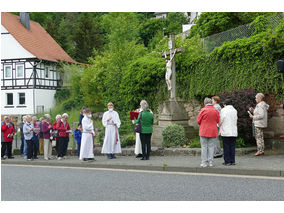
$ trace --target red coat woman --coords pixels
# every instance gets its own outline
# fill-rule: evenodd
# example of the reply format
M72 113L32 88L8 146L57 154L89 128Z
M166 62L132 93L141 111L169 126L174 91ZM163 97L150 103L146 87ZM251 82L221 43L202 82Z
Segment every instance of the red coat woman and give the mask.
M1 125L1 132L2 132L4 137L4 141L2 141L1 154L1 159L4 159L4 156L7 148L8 159L9 158L13 158L12 155L12 146L13 136L15 135L15 131L13 125L9 122L9 118L7 118Z

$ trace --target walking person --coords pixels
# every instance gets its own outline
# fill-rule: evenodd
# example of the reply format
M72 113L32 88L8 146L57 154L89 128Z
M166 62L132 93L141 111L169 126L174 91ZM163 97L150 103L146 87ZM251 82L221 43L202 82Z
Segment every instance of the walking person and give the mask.
M139 124L137 123L141 122L141 131L140 136L142 148L142 152L143 158L142 156L141 160L149 160L151 149L151 138L153 130L154 117L150 110L149 109L148 103L144 100L143 99L140 103L142 110L139 115L137 120L136 118L134 123Z
M27 115L26 118L26 122L23 127L23 131L26 143L27 143L27 160L30 161L32 160L33 154L33 150L35 145L34 144L33 138L34 132L33 133L34 127L34 126L32 122L32 117L29 115Z
M230 99L226 99L224 102L224 107L221 111L220 120L220 133L222 137L224 154L224 161L223 165L227 166L231 165L235 165L235 149L236 139L238 135L237 124L238 117L237 114L237 110L233 107Z
M39 143L40 127L39 122L37 122L37 117L35 116L32 117L32 122L34 126L33 133L34 131L33 138L34 143L33 154L33 159L38 159L37 155L39 150Z
M49 114L45 114L44 117L42 124L42 128L44 144L44 158L45 160L49 160L52 159L52 143L50 139L53 128L53 126L50 121L50 116Z
M93 123L93 120L91 120L92 115L90 109L86 109L84 118L82 120L82 139L81 144L80 155L79 159L84 161L93 160L94 160L94 143L93 138L95 135Z
M217 124L219 123L220 117L218 110L216 110L212 104L212 99L205 97L204 102L205 107L201 109L199 113L197 119L197 123L200 125L199 132L201 147L201 167L207 167L208 165L211 167L213 166L214 146L218 133Z
M23 115L22 120L19 125L21 137L21 142L20 151L22 156L24 156L25 138L24 140L23 126L26 121L26 116L24 116Z
M114 107L113 103L109 102L107 106L108 106L108 111L107 111L103 114L102 123L105 128L105 134L104 141L101 153L106 154L108 159L112 159L116 158L115 154L117 153L121 153L121 146L118 129L120 128L121 122L119 118L119 114L115 111L114 112Z
M58 160L62 160L62 158L66 158L67 151L69 139L69 133L71 133L71 131L68 121L67 123L68 115L67 113L64 113L62 116L61 120L57 121L56 126L56 130L60 131L59 132L58 150Z
M214 145L214 158L221 158L222 156L222 150L220 144L219 137L216 137L216 139ZM213 96L212 99L212 105L213 103L214 108L218 110L219 114L220 115L222 107L221 109L221 106L219 105L220 101L220 97L218 96ZM217 124L218 128L218 136L219 134L219 127Z
M13 126L10 121L10 117L6 116L4 118L4 122L2 122L1 127L1 133L3 133L3 139L5 139L1 141L1 160L2 160L6 159L4 157L6 151L7 151L7 155L8 159L11 159L15 158L12 156L12 145L13 137L15 134L15 130Z
M249 115L250 117L253 121L255 136L256 141L257 145L257 152L253 155L255 156L259 156L264 154L264 147L265 149L264 140L263 131L267 126L267 121L269 105L264 102L266 101L263 101L264 97L264 94L260 93L257 93L255 97L257 99L255 99L257 104L255 109L251 107L250 106L250 110L253 114L254 115L251 114Z
M77 142L77 155L79 159L80 156L81 143L82 135L82 129L81 125L78 124L78 126L76 130L74 132L74 137Z

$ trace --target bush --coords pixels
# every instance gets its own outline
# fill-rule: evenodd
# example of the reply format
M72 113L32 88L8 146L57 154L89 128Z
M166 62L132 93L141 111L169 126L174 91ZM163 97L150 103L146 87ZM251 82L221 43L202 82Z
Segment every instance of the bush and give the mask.
M70 97L71 93L69 89L63 88L61 89L57 89L55 94L54 97L56 101L56 102L60 102L65 100Z
M258 91L246 89L248 90L242 90L230 92L227 92L219 95L221 99L221 103L226 99L230 99L232 102L232 104L237 111L238 113L238 132L239 136L243 138L246 142L252 141L253 138L252 133L252 121L249 117L248 113L247 112L249 109L249 107L255 107L256 103L255 100L255 96L257 92Z
M181 125L173 124L171 124L164 128L163 128L162 132L163 140L162 145L167 147L174 146L182 146L187 142L187 138L185 134L184 129Z
M95 137L95 144L98 144L103 145L105 133L106 132L102 131L98 133L97 134Z
M188 147L191 148L201 148L200 139L199 135L198 137L193 138L189 140L189 142Z
M127 146L131 146L135 145L136 141L136 136L134 135L128 135L124 138L122 138L121 147L123 147L123 148Z

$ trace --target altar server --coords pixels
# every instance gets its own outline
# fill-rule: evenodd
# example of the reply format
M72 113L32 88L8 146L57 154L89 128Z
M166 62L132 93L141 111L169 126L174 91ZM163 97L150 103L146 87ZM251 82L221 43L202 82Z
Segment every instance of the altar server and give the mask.
M79 159L84 161L93 160L94 160L94 147L93 138L95 135L94 129L93 122L91 119L92 115L90 109L86 109L85 112L84 117L82 120L82 135L81 142L80 155Z
M115 154L117 153L121 153L121 146L118 129L120 127L121 123L119 116L117 112L112 109L114 109L114 105L110 102L107 106L108 106L108 111L106 111L103 115L102 122L105 128L105 136L101 154L102 153L107 154L107 158L110 159L116 158Z

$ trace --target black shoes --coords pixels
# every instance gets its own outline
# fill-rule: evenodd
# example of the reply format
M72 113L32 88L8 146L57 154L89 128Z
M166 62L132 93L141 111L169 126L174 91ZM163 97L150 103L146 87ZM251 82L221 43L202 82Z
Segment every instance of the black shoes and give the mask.
M145 160L147 159L143 157L139 160Z
M236 163L231 163L231 165L236 165Z
M222 153L221 155L215 155L214 158L222 158L223 157Z
M139 158L144 156L142 154L138 154L137 156L136 154L136 158Z
M7 158L9 159L14 159L14 156L10 156L10 157Z

